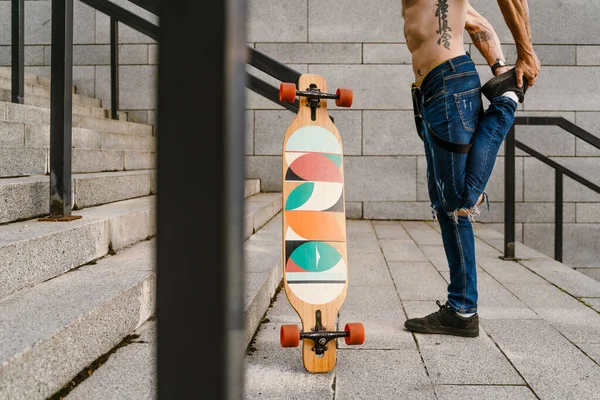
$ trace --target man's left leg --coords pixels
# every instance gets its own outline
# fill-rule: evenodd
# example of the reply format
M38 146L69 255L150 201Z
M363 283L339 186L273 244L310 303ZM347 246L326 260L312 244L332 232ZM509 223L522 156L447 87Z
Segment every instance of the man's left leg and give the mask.
M434 215L440 225L444 247L450 270L450 280L447 301L442 304L438 301L439 310L421 318L413 318L405 321L405 327L414 332L448 334L460 336L475 337L479 335L479 324L477 312L477 289L474 238L472 224L468 217L454 215L450 216L444 208L440 199L440 186L436 184L436 178L433 165L434 155L428 141L428 135L424 134L425 153L427 162L427 181L430 200ZM451 196L446 192L445 196Z

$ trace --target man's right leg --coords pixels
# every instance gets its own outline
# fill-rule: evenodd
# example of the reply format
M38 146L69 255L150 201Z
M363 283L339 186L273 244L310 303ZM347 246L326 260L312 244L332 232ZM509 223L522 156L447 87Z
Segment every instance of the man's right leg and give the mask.
M484 190L489 180L495 164L498 152L509 130L513 124L518 103L506 96L498 96L493 98L488 108L478 122L473 144L468 154L465 181L467 188L465 196L466 198L465 204L476 204L480 196Z

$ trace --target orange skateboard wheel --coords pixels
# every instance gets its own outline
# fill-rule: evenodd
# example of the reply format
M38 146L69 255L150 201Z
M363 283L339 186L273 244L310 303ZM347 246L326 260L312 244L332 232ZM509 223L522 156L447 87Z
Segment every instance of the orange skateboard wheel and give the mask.
M283 82L280 84L279 97L280 101L285 102L294 102L296 98L296 85L293 83L289 83Z
M360 345L364 343L365 336L365 332L364 327L362 323L347 323L345 326L344 331L349 333L349 335L345 337L345 341L347 345Z
M298 325L282 325L280 329L280 343L282 347L298 347L300 340L300 331Z
M336 92L336 100L335 102L336 106L341 107L351 107L353 99L353 91L350 89L338 88Z

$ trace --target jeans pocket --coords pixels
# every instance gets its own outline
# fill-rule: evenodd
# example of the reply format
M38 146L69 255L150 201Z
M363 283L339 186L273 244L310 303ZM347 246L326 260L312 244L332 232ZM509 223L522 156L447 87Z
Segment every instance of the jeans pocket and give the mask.
M471 132L475 132L477 125L482 103L480 88L470 89L453 95L460 118L464 129Z

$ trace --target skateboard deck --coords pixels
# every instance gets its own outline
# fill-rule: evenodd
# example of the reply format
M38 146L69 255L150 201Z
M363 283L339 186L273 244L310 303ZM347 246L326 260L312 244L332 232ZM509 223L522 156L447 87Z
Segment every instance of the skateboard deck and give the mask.
M283 279L285 292L290 303L301 319L302 330L296 325L281 325L280 338L282 347L297 347L302 338L302 358L305 369L310 372L326 372L332 370L336 364L337 337L344 337L347 344L362 344L364 340L364 329L361 323L348 323L342 331L336 331L338 312L346 297L348 285L344 176L342 139L327 110L327 99L335 99L337 106L350 107L352 100L352 90L338 89L335 94L327 94L327 83L321 75L305 74L300 77L297 91L294 83L282 83L280 89L280 100L292 102L299 96L299 112L288 128L284 137L282 153L282 195Z

